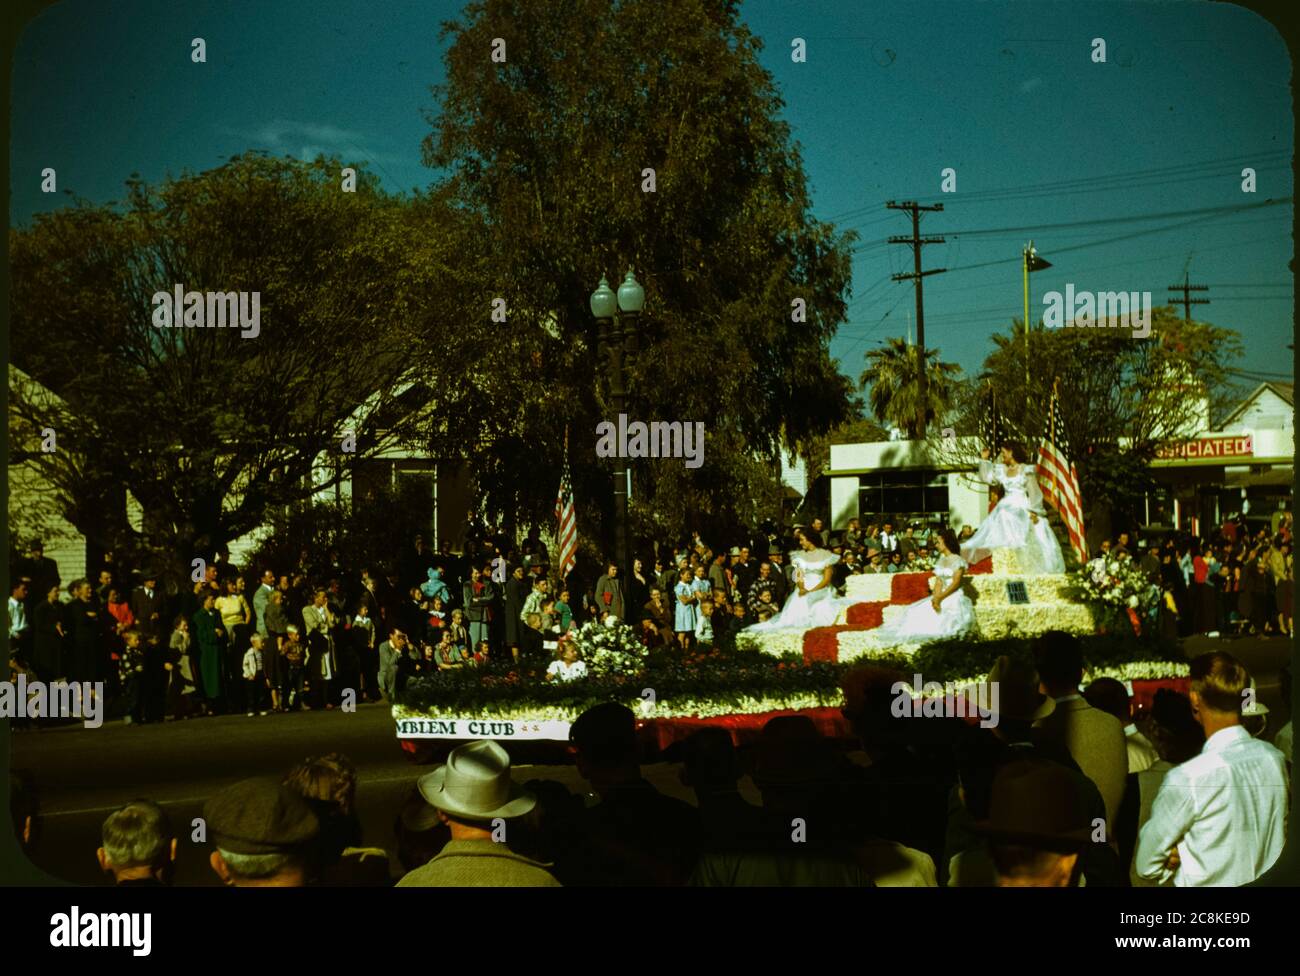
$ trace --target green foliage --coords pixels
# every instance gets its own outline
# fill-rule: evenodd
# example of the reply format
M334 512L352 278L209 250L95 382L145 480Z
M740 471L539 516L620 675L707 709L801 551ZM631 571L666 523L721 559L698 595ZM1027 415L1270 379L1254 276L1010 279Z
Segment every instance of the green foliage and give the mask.
M885 347L869 351L865 357L869 364L860 377L861 386L870 388L869 402L876 419L903 430L909 439L919 438L923 420L927 428L932 427L935 421L944 419L952 407L960 368L955 364L939 361L937 349L926 349L924 354L926 386L924 404L921 395L922 357L920 348L899 337L891 337Z
M1151 338L1134 340L1129 330L1035 327L1026 335L1023 323L1015 319L1007 333L993 335L995 350L985 359L983 376L969 385L960 398L968 426L975 426L991 392L1008 427L1008 434L1022 439L1033 449L1041 440L1053 383L1058 377L1063 426L1079 476L1089 528L1098 519L1105 522L1113 512L1130 521L1137 520L1144 494L1154 485L1148 467L1160 448L1209 429L1231 396L1230 364L1241 354L1240 336L1232 330L1182 320L1171 307L1153 309Z
M249 153L205 173L187 173L153 187L132 179L122 206L85 204L39 216L31 227L11 232L13 357L35 383L10 381L11 408L32 427L55 426L61 450L35 456L44 477L60 491L67 516L79 529L122 551L167 547L179 565L261 525L269 511L299 502L350 473L353 464L403 440L402 419L418 417L419 397L397 409L399 394L411 399L407 375L450 386L461 364L446 352L430 362L419 361L413 335L427 333L429 318L448 314L459 291L446 267L457 249L452 215L441 220L428 199L401 200L380 194L373 177L360 169L356 193L341 193L339 160L306 163ZM243 339L238 329L159 328L152 325L152 296L181 284L187 291L260 292L260 336ZM143 534L133 531L120 498L125 486L147 513ZM356 453L341 451L343 432L355 430Z
M477 228L469 238L473 263L481 271L480 318L495 295L506 298L510 318L464 382L513 408L485 424L475 465L488 512L548 520L565 428L570 430L572 468L583 536L605 534L609 512L592 510L610 495L610 471L594 454L596 423L614 415L613 402L601 386L610 369L599 349L588 297L604 274L615 289L629 266L647 290L639 352L630 368L628 413L636 419L704 421L707 431L704 467L684 473L680 461L634 461L633 517L642 529L676 536L691 527L749 522L773 499L774 455L781 441L798 450L850 415L851 389L830 358L827 345L845 314L851 237L812 217L805 173L772 78L758 63L759 42L739 22L735 5L714 0L576 0L564 3L478 0L445 28L447 81L434 91L441 104L424 147L426 161L451 173L439 189ZM496 36L506 42L506 63L487 57ZM807 322L792 322L792 299L806 301ZM645 168L655 170L656 192L641 191ZM554 52L540 61L526 52Z

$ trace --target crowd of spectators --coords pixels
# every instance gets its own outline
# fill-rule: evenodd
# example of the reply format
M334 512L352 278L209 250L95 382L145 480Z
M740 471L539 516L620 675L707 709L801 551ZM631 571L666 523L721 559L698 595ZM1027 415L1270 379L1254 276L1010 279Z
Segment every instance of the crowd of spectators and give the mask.
M247 780L220 791L204 804L205 838L174 830L164 807L143 798L127 803L104 821L97 863L118 885L159 886L172 883L178 856L204 858L219 882L235 887L327 885L416 887L601 885L1096 886L1216 886L1249 884L1276 862L1284 841L1290 770L1290 722L1268 742L1250 674L1230 655L1216 651L1192 661L1189 695L1162 688L1149 709L1136 713L1124 685L1104 677L1084 684L1080 645L1072 636L1054 631L1035 640L1032 661L999 660L987 680L1000 686L991 726L955 718L901 719L893 705L904 675L874 666L845 674L843 714L852 739L827 738L809 716L771 718L754 741L737 748L730 730L700 729L659 757L676 763L684 799L667 794L646 779L635 714L620 703L596 704L571 726L570 751L588 791L585 797L553 779L514 780L508 751L490 739L458 746L441 766L418 778L391 816L392 839L381 848L362 835L357 772L345 756L330 754L307 760L276 778ZM30 778L11 778L11 810L16 835L29 846L39 837L40 813Z
M1135 560L1150 580L1160 588L1159 623L1161 633L1171 637L1204 634L1292 635L1294 582L1292 520L1287 512L1273 532L1268 525L1252 530L1244 520L1231 520L1203 537L1171 535L1161 539L1139 539L1131 545L1128 534L1101 545L1102 554Z
M785 535L772 523L731 545L714 548L699 536L634 557L629 579L612 563L598 571L583 564L560 580L536 528L521 542L487 530L471 511L454 554L445 541L437 553L418 535L408 549L372 566L344 567L336 550L317 560L305 549L292 564L239 568L220 558L205 566L205 579L192 585L165 584L153 567L130 572L109 553L93 576L62 585L57 567L37 543L14 570L9 602L11 669L45 681L104 682L112 715L140 724L226 713L259 715L296 710L327 710L392 698L414 677L520 658L544 671L548 680L573 681L586 674L572 632L586 622L614 617L633 627L647 646L701 650L732 646L739 630L777 615L795 586L790 555L805 527L841 558L832 573L837 588L853 573L929 572L936 557L931 541L939 526L885 517L830 533L819 517ZM1272 531L1231 520L1203 539L1178 534L1144 537L1125 532L1099 545L1095 557L1134 561L1160 591L1154 628L1170 638L1198 634L1292 634L1293 593L1292 525L1288 512Z

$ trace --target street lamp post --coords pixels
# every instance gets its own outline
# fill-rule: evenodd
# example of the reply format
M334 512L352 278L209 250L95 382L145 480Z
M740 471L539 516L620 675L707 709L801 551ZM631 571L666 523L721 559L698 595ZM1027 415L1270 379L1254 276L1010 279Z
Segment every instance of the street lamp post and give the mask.
M608 358L607 368L616 425L618 416L625 412L628 398L627 375L637 352L637 322L644 303L644 290L629 269L615 296L604 275L590 299L591 310L598 323L598 336ZM628 532L628 460L619 453L615 466L614 479L616 559L625 592L631 573Z

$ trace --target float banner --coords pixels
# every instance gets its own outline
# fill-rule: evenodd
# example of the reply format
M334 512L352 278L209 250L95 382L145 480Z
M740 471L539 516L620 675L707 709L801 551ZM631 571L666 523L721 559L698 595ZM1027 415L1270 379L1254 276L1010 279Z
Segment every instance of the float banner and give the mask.
M445 718L404 718L396 720L397 736L404 739L440 739L547 740L568 741L571 722L566 721Z

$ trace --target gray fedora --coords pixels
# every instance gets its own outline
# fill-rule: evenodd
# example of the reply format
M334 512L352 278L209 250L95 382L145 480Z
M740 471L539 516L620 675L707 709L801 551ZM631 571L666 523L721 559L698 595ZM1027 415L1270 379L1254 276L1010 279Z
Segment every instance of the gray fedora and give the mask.
M510 759L505 750L495 741L482 740L457 747L450 752L446 763L418 780L419 792L429 804L451 816L480 821L502 818L507 819L522 816L534 808L536 801L534 796L512 781L510 774Z

